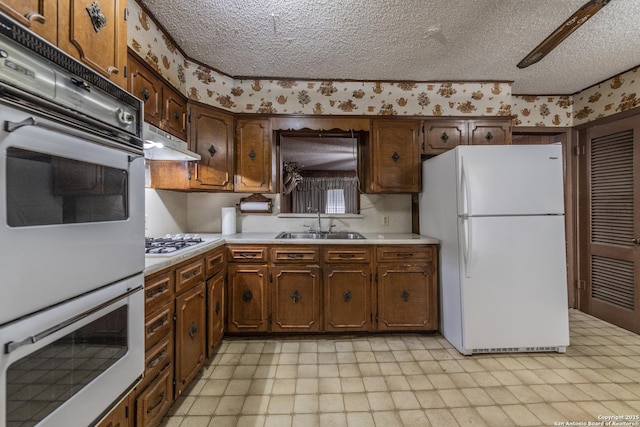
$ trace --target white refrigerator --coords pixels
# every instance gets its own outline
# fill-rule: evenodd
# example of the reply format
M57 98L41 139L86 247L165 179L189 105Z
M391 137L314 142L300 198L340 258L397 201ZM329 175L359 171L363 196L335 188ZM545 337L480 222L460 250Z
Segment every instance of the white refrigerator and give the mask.
M550 351L565 352L569 342L562 149L561 145L509 145L505 146L461 146L424 161L422 170L423 188L419 198L420 234L440 239L440 329L445 338L463 354L484 353Z

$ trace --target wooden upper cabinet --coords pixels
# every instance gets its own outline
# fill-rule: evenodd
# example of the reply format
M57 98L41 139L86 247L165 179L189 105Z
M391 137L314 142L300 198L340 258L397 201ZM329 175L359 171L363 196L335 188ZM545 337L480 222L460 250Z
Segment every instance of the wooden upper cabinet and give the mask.
M494 120L473 120L469 122L469 144L474 145L490 145L511 144L511 119L498 121Z
M423 153L427 154L440 154L458 145L462 145L467 144L468 138L468 123L464 120L443 120L441 121L426 121L424 125L424 132Z
M201 160L195 164L194 172L191 178L191 188L219 191L233 191L234 187L233 175L234 165L233 140L233 115L216 111L212 108L193 104L189 104L189 115L190 119L189 128L189 149L201 155Z
M275 160L272 147L271 128L269 119L237 119L236 132L236 169L235 192L268 193L273 192L273 173L275 169Z
M377 193L403 193L418 192L420 188L420 169L421 161L420 154L421 122L417 120L377 120L373 119L372 124L371 146L368 155L369 159L368 164L369 169L367 191Z
M163 115L160 127L169 133L185 141L187 140L187 100L175 90L167 85L163 85L162 107Z
M0 3L0 11L6 14L21 24L47 40L53 44L57 44L57 34L58 30L57 23L57 2L52 0L2 0Z
M125 19L127 0L69 0L58 2L58 46L66 52L112 81L122 87L126 87L125 68L127 61L127 23ZM42 1L32 3L54 3L54 0Z
M130 54L128 57L128 81L127 90L144 102L144 120L158 127L160 126L162 106L162 90L163 84L155 75L144 66L139 58L135 55Z

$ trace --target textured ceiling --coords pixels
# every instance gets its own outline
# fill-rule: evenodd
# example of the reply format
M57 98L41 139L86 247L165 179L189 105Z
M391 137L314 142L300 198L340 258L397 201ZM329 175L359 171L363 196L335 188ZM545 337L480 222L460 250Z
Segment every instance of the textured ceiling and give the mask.
M143 4L169 33L188 57L235 77L271 77L334 80L483 81L491 80L513 81L513 94L572 94L640 64L640 0L613 0L540 62L520 71L515 65L588 0L227 0L141 0Z

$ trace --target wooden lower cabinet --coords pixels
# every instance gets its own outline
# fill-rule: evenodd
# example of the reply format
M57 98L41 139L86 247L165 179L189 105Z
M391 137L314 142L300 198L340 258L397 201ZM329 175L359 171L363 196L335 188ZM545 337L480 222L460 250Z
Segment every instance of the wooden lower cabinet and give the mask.
M271 332L316 332L321 330L321 303L322 299L320 270L318 266L290 265L272 267L270 275L272 277Z
M268 266L264 264L257 264L229 263L227 273L228 280L227 291L227 311L228 321L227 330L232 333L245 332L266 332L268 328L267 294L268 288Z
M225 318L225 272L221 270L206 282L207 292L207 312L208 310L207 321L208 325L207 332L207 357L211 357L215 349L220 343L224 334Z
M437 277L435 265L436 256L434 247L398 247L377 247L377 254L378 263L376 272L377 292L377 326L379 331L402 330L419 330L434 331L438 328L437 305Z
M168 365L160 374L136 399L136 427L154 427L160 425L162 419L173 403L173 365Z
M204 363L206 351L206 291L204 282L200 282L198 285L176 297L175 349L175 370L176 384L175 397L180 396L186 387L198 372Z
M370 331L372 322L371 298L371 267L367 264L325 265L324 274L324 331Z

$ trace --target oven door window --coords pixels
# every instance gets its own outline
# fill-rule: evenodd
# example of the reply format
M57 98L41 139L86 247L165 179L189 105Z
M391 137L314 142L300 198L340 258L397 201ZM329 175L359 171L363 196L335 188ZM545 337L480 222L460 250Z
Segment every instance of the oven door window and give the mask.
M125 355L128 349L127 321L128 307L125 305L13 363L7 370L6 394L7 398L7 425L34 426Z
M36 152L9 146L6 155L6 189L7 221L9 226L16 227L114 221L126 220L128 216L128 171L86 162Z

